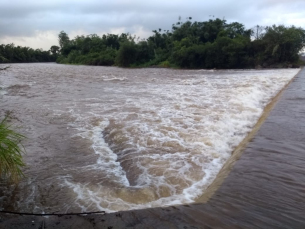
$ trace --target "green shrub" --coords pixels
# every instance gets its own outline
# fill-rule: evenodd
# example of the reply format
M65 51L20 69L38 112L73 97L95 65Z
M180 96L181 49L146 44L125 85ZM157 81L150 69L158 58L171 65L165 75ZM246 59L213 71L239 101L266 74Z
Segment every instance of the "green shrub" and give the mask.
M161 67L167 68L171 67L171 65L169 61L167 60L162 62L158 65Z
M137 51L136 44L133 42L127 41L123 43L122 43L119 50L118 51L115 61L116 65L122 67L131 67L129 66L136 63L136 59Z

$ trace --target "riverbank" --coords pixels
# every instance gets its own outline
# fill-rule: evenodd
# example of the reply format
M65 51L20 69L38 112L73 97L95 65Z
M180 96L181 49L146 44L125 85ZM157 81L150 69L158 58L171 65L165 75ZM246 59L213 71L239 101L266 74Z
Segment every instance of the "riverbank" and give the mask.
M305 195L304 191L305 185L305 152L305 120L303 103L305 99L305 71L302 70L285 91L256 135L246 148L242 156L236 163L233 169L221 186L206 204L194 204L179 206L129 211L103 215L71 216L65 216L61 217L53 216L48 217L16 216L5 214L0 215L1 228L66 228L70 227L81 228L190 228L229 228L302 228L305 223L303 215L305 210Z

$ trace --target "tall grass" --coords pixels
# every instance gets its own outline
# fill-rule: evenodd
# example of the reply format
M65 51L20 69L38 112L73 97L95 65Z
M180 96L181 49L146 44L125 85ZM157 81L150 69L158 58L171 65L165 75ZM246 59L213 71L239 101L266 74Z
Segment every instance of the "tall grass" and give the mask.
M21 168L25 165L22 158L22 155L25 151L21 144L21 140L25 138L24 136L18 133L11 129L11 126L7 122L7 117L0 122L0 177L8 179L12 181L17 182L23 175Z

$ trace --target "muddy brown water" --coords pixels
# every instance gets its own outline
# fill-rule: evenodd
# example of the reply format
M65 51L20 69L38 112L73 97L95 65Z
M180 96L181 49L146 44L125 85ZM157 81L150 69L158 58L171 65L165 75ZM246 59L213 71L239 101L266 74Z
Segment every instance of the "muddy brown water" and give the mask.
M126 212L122 213L122 220L115 222L116 215L108 216L109 225L117 225L117 229L127 227L129 221L136 225L129 228L153 228L154 224L156 228L284 228L305 228L305 108L304 104L305 98L305 73L303 69L282 94L271 113L255 136L247 146L241 157L236 163L229 175L221 186L207 203L137 211Z
M294 80L284 92L282 97L255 137L250 143L242 156L223 184L206 204L193 204L185 206L180 206L123 212L119 214L82 218L73 218L77 223L91 222L86 226L93 227L98 220L106 228L110 226L114 228L169 228L187 228L191 226L195 228L300 228L304 225L304 191L305 185L304 154L305 150L304 143L304 107L302 102L305 96L304 70ZM79 136L64 138L74 134L75 129L65 125L67 118L71 118L73 123L75 117L65 117L61 119L46 119L54 126L48 129L44 128L45 122L44 116L48 117L45 109L34 108L41 112L35 118L36 122L34 126L42 125L40 131L45 130L44 134L40 133L37 137L40 143L47 145L56 142L54 149L46 147L42 150L39 160L34 156L27 159L38 166L42 166L45 159L46 165L43 169L61 168L56 172L56 176L67 176L67 172L63 165L70 160L74 160L75 165L82 164L84 160L90 165L90 160L96 164L96 155L82 152L84 148L90 148L92 141L83 141ZM38 174L40 191L44 196L39 195L35 201L54 203L54 199L48 202L48 198L52 198L53 189L58 193L71 192L68 186L53 186L48 174ZM55 161L47 162L54 151L71 152L75 154L62 156L62 163ZM9 88L11 96L22 95L20 96L31 98L30 93L25 93L19 88ZM6 210L14 209L14 203L7 201L3 195L1 203L7 203ZM16 196L9 200L21 200L20 190L16 189ZM42 91L41 97L37 96L41 103L47 98ZM56 199L60 202L65 201L66 198L59 195ZM22 123L25 118L20 118L16 115L15 119ZM62 89L61 93L66 93L68 83ZM49 223L62 223L51 218ZM8 108L12 107L12 100L7 101ZM35 143L27 144L27 151L30 146L35 147ZM85 179L79 170L79 180ZM91 179L95 182L94 173ZM20 106L20 101L14 101ZM29 170L35 174L35 169ZM48 95L52 96L52 89ZM69 218L65 224L69 225ZM15 202L15 208L19 207ZM54 131L58 134L54 136ZM35 209L36 206L30 206Z

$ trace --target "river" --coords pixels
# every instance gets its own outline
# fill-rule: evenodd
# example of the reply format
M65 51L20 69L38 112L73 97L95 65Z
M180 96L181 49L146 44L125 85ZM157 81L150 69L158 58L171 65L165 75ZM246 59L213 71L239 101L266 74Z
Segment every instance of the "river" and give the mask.
M23 145L27 152L24 158L27 165L24 171L26 177L21 180L18 186L1 184L0 208L7 210L41 213L46 212L78 212L104 210L108 212L192 203L196 202L203 195L233 151L252 129L262 114L265 107L272 99L297 73L300 69L262 70L185 70L161 69L126 69L111 67L77 66L51 64L12 64L9 69L0 73L0 81L1 115L11 113L12 122L27 138Z

